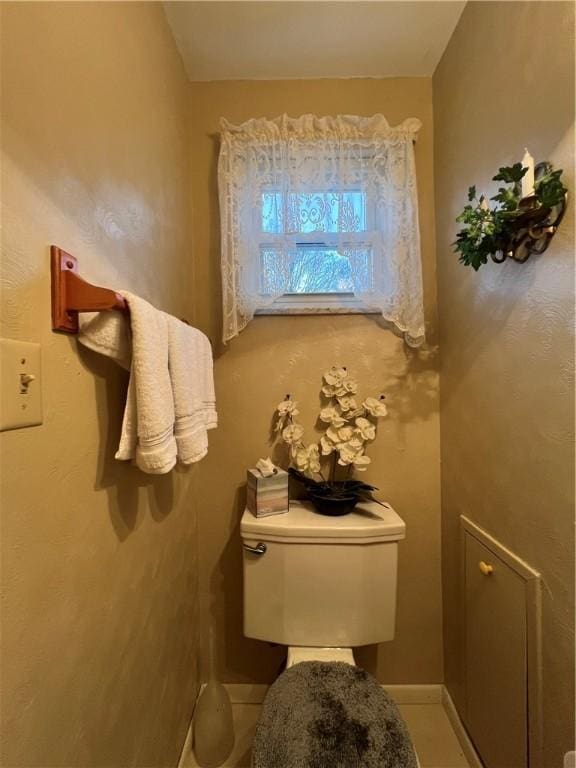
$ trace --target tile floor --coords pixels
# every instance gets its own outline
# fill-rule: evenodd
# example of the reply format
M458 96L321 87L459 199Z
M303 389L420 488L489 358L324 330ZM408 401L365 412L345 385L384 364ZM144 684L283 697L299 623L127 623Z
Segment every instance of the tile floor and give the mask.
M442 705L438 704L407 704L398 706L408 727L420 760L421 768L469 768L469 764L462 750ZM233 704L236 741L234 750L225 768L249 768L251 744L261 707L259 704ZM187 742L180 768L198 768L188 742Z

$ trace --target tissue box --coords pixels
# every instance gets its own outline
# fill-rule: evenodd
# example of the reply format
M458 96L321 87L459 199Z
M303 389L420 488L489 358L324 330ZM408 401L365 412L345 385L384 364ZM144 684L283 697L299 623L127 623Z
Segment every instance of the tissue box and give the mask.
M249 469L247 473L247 507L255 516L260 517L285 513L289 511L288 486L288 473L280 469L273 475L269 477L263 477L257 469Z

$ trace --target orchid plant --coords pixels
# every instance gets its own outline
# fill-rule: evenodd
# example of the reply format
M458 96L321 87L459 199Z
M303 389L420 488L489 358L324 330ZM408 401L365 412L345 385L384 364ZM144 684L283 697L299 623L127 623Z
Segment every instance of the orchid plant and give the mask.
M353 470L365 471L371 460L365 453L367 444L375 439L378 420L388 415L384 394L377 397L367 397L359 406L356 397L358 389L357 381L350 375L345 367L332 366L324 375L321 393L324 403L319 413L319 420L324 428L318 443L304 444L304 427L295 420L299 414L298 403L289 395L277 406L275 431L289 447L291 463L298 473L312 479L318 475L324 483L335 483L338 466L348 467L348 476ZM326 462L330 464L328 476L323 471L323 466Z

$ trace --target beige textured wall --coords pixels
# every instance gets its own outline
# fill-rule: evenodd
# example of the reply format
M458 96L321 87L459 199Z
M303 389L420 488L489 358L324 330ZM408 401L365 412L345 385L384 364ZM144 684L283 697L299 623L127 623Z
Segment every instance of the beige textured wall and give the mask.
M434 353L411 353L393 333L380 327L376 319L369 316L259 317L216 360L216 382L220 427L212 441L213 449L198 470L202 501L199 505L201 624L216 623L218 672L224 681L270 681L276 676L283 651L242 637L242 581L239 521L244 505L245 470L270 450L267 442L273 408L288 391L302 404L303 423L312 429L321 375L333 362L346 365L357 373L365 393L388 391L391 415L371 450L373 463L365 477L380 487L407 523L407 539L400 548L398 623L395 642L361 651L360 659L383 680L394 682L437 682L442 680L440 591L438 381ZM369 115L382 111L393 125L412 115L424 122L416 149L423 250L426 310L433 344L436 324L436 288L433 219L431 80L424 79L390 79L386 80L347 80L192 83L189 91L195 114L191 126L193 204L195 213L196 295L198 324L216 341L220 336L219 222L216 173L219 121L221 115L236 123L258 116L347 113Z
M44 425L2 434L2 750L0 762L5 768L175 766L197 689L196 660L198 627L197 600L196 518L191 492L194 473L179 472L153 478L114 460L126 380L113 364L79 348L75 339L51 333L48 246L54 242L80 257L81 274L97 283L133 290L170 312L188 317L193 311L186 122L189 105L186 78L158 3L2 3L2 336L42 342Z
M464 512L542 573L545 585L543 595L544 768L562 765L562 754L573 747L574 703L574 590L574 408L573 369L574 291L574 223L572 207L547 253L524 263L488 264L476 274L460 265L450 246L456 231L454 219L464 203L470 183L491 191L490 179L499 166L520 160L526 145L537 160L548 159L565 170L566 185L574 194L574 4L550 2L476 2L468 4L434 78L435 152L442 394L441 398L444 616L446 683L459 704L462 700L462 681L459 674L458 551L458 517Z

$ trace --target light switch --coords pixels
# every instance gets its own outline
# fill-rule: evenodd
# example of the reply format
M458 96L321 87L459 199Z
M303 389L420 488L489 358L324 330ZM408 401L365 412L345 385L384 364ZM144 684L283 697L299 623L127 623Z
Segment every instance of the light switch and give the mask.
M42 423L41 365L40 344L35 343L7 339L0 339L0 371L1 387L0 416L0 431L11 430L25 427L38 425Z

